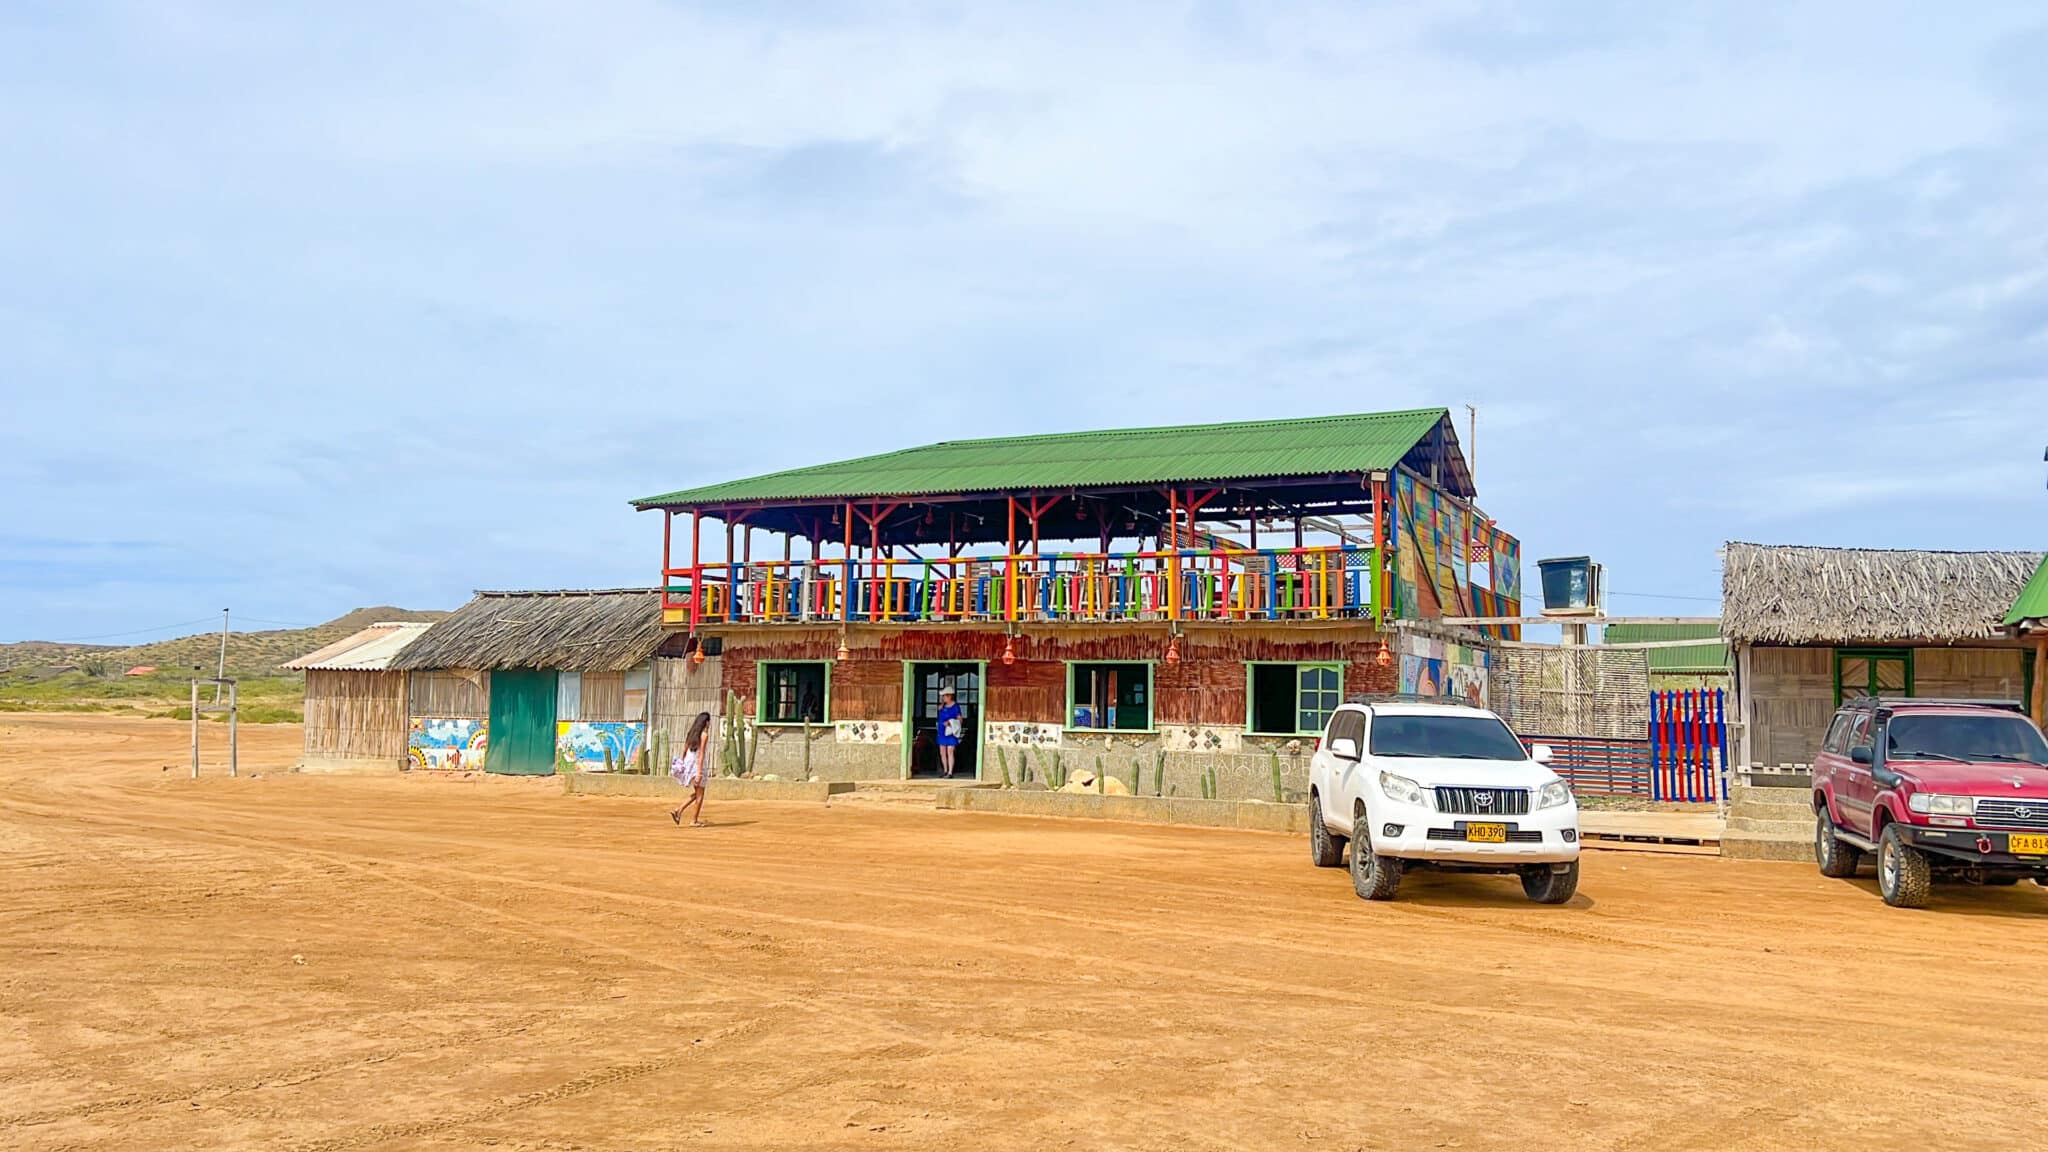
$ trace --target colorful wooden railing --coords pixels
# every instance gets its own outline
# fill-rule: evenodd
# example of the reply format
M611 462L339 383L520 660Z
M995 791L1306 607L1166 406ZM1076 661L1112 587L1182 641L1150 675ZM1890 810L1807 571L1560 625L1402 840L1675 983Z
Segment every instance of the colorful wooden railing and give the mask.
M1125 553L1072 553L987 557L724 563L668 570L664 587L664 619L671 624L721 622L770 623L1006 621L1221 620L1378 618L1384 599L1379 551L1371 548L1322 546L1274 550L1194 549Z

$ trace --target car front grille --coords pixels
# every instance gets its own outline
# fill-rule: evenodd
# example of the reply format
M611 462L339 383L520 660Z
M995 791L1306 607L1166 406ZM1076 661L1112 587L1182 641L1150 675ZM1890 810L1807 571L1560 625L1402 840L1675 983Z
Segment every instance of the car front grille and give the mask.
M1465 831L1461 828L1431 828L1427 830L1426 839L1432 841L1441 841L1464 842L1466 838ZM1543 838L1541 830L1520 830L1511 828L1506 833L1506 843L1541 843Z
M1435 789L1437 810L1450 814L1484 816L1520 816L1529 813L1529 791L1521 789L1499 789L1439 786Z
M1979 826L2035 830L2048 830L2048 799L1987 799L1978 799L1975 808L1975 820Z

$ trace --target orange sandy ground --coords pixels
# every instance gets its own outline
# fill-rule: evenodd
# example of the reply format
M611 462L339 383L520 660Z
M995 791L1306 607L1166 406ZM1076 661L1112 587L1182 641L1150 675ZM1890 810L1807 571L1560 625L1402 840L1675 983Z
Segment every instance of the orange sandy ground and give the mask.
M677 830L653 800L563 797L552 780L293 777L297 728L246 728L242 779L185 777L185 727L157 720L0 715L0 1148L531 1149L800 1148L1815 1148L2048 1146L2048 890L1944 888L1934 911L1888 910L1869 882L1828 882L1807 865L1592 853L1574 905L1532 907L1511 880L1412 877L1396 904L1360 903L1341 872L1312 869L1299 837L1004 818L877 803L719 805L710 830Z

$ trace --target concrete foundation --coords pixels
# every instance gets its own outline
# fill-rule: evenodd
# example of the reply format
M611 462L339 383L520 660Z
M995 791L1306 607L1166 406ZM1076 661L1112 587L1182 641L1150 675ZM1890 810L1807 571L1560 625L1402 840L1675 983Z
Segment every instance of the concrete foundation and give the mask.
M1088 818L1147 823L1247 829L1302 834L1309 830L1306 805L1206 800L1173 797L1117 796L1012 790L981 787L940 789L935 796L940 808L1011 815Z
M295 771L307 774L318 774L360 776L399 775L403 769L400 760L388 758L348 758L316 757L309 758L298 765Z
M782 780L778 781L714 777L707 782L707 801L727 801L744 800L824 803L831 795L853 791L854 785L848 782ZM594 773L577 773L562 775L566 794L575 795L656 796L676 800L686 799L688 792L667 775L647 776Z

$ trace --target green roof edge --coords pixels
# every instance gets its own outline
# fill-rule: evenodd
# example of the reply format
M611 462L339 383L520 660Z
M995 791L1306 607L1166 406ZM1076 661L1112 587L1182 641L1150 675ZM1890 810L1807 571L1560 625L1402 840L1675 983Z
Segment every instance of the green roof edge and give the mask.
M1435 407L1247 421L1228 421L1197 424L1144 426L952 440L947 440L728 480L630 500L629 506L642 509L688 503L713 490L741 484L758 484L817 470L880 461L944 447L980 447L1179 433L1203 433L1234 429L1248 431L1302 427L1353 420L1428 417L1432 425L1451 416L1448 407ZM792 500L821 498L817 497L785 497ZM859 495L893 495L879 492Z
M2026 620L2048 618L2048 556L2045 556L2017 597L2003 622L2007 626L2014 626Z

